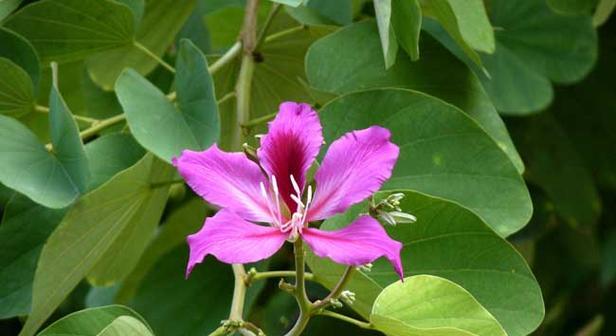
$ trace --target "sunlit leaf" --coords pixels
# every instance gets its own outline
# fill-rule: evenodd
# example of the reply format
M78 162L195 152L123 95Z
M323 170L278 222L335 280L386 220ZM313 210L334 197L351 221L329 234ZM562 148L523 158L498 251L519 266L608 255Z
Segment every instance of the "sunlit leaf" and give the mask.
M110 324L114 323L119 318L129 318L136 321L141 324L145 322L141 316L131 309L127 307L118 305L111 305L103 307L82 310L68 315L57 321L37 335L41 336L76 335L83 336L110 335L118 335L120 334L104 333L104 331L108 329ZM147 335L149 334L134 334L128 332L120 335ZM143 330L149 330L145 325Z
M127 335L136 336L153 336L151 331L144 323L137 319L133 317L129 316L121 316L116 319L98 334L98 336L123 336Z
M506 336L507 334L493 316L466 290L453 282L445 279L429 275L416 275L387 286L377 298L374 303L370 319L377 329L388 335L397 336L421 336L425 335L444 336L468 336L472 335L483 336Z
M543 319L544 311L541 289L522 256L508 242L497 235L476 215L454 203L408 191L403 191L405 196L400 205L403 211L413 214L417 217L417 222L412 224L399 224L393 227L388 226L387 231L392 238L405 244L401 255L406 276L428 274L445 278L463 287L484 307L494 316L510 336L518 336L527 335L537 328ZM376 261L370 272L357 271L351 280L348 289L354 292L357 298L351 307L367 319L373 307L373 303L383 288L400 279L388 261L381 259ZM336 284L345 267L309 254L308 262L318 281L330 288ZM366 212L366 205L361 205L348 212L325 222L321 228L329 230L346 226L361 212ZM385 197L388 193L379 193L377 199Z
M383 52L385 68L388 69L395 63L398 52L398 45L393 27L391 23L392 17L392 0L374 0L374 6L380 39Z

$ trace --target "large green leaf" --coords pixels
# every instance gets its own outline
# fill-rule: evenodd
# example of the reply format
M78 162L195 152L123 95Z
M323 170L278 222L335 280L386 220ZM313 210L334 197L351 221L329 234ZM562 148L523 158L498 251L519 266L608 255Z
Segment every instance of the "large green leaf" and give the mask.
M551 113L545 112L539 115L511 121L509 125L517 145L525 160L527 169L525 176L527 180L541 187L550 198L554 205L555 210L571 225L575 227L591 226L597 221L601 208L600 199L591 174L577 152L571 140Z
M193 44L186 40L181 43L180 52L178 56L176 81L178 102L177 107L157 88L134 70L127 70L121 75L116 84L116 92L127 117L127 121L136 139L145 147L161 158L169 162L183 150L188 149L200 150L208 147L217 140L219 133L218 113L212 80L209 74L205 58Z
M135 30L132 11L125 5L111 0L44 0L26 6L6 21L4 25L24 36L34 45L40 56L42 63L47 64L51 61L64 62L80 59L97 52L131 44L133 40Z
M541 290L523 257L506 241L493 232L481 219L469 211L451 202L404 190L405 197L400 204L403 211L411 213L417 217L417 222L412 224L400 224L394 227L388 226L387 231L392 238L405 244L401 255L406 276L421 274L428 274L446 278L460 285L472 294L478 302L494 316L510 336L528 335L542 322L544 311ZM369 315L375 299L384 288L399 279L390 263L385 260L376 260L371 272L357 271L349 284L349 290L355 292L357 298L352 308L365 317ZM330 288L335 285L344 270L343 266L310 255L308 262L318 281ZM365 204L354 208L345 214L330 219L322 225L323 229L334 229L346 226L361 212L366 210ZM385 197L387 193L379 193L376 199Z
M170 214L147 249L143 254L137 265L130 274L123 282L115 297L116 301L120 303L127 303L135 294L144 277L161 257L169 252L179 245L185 244L187 236L197 231L203 224L206 214L206 206L201 198L196 197L190 200L172 212Z
M27 315L30 311L32 284L37 260L44 242L59 223L66 212L64 209L50 209L35 203L23 195L15 194L3 209L2 223L0 227L0 319L14 316Z
M107 306L81 310L68 315L55 322L37 335L40 336L58 336L63 335L86 336L94 336L98 335L117 319L123 317L134 319L140 323L145 323L142 317L130 308L118 305ZM130 333L126 333L122 335L135 335ZM113 334L105 334L108 335L115 335Z
M440 98L457 106L478 122L508 155L519 171L523 171L523 164L517 153L504 125L475 75L463 64L450 55L446 50L428 36L422 36L420 48L423 56L419 62L411 62L405 57L400 57L393 67L385 72L381 52L380 54L378 32L374 22L366 21L349 26L319 40L312 45L306 57L306 71L309 82L316 89L340 94L368 88L389 87L400 87L419 90Z
M28 73L36 90L38 86L40 74L39 59L37 54L32 44L23 37L7 29L0 27L0 57L8 58Z
M23 195L15 194L4 208L2 223L0 229L0 318L21 315L27 315L30 311L32 284L37 262L42 247L49 236L65 215L66 209L59 210L47 208L33 202ZM133 165L142 156L144 152L133 139L130 135L115 133L98 138L85 146L90 165L90 170L93 177L90 182L89 190L93 190L119 172Z
M130 305L140 312L150 322L155 333L159 335L178 336L202 335L206 332L214 330L220 325L220 321L228 317L233 288L233 275L230 267L208 256L204 262L194 269L189 278L185 279L184 274L188 253L186 246L179 246L158 260L144 279L134 299Z
M379 330L388 335L397 336L408 336L436 335L444 336L453 335L467 336L471 335L484 336L506 336L506 333L496 319L466 290L453 282L445 279L429 275L416 275L390 285L383 290L374 303L370 318L373 325Z
M64 207L71 203L82 193L86 190L89 176L88 164L80 137L78 128L67 106L58 90L57 83L57 77L54 73L54 80L49 97L49 127L52 149L51 153L42 145L31 131L19 122L9 117L0 116L0 133L4 135L0 140L0 158L7 163L0 173L0 181L7 186L27 196L36 202L48 207L57 208Z
M125 241L128 237L132 237L131 233L141 231L141 227L155 227L162 212L168 192L168 187L152 185L169 179L170 168L150 155L146 155L137 164L117 175L104 185L81 198L70 210L60 225L49 238L41 253L33 284L33 309L19 335L33 335L36 331L68 294L91 269L105 257L114 246L130 253L138 253L132 250ZM115 275L119 272L114 268L129 269L128 264L134 263L138 259L133 254L123 256L114 264L110 262L109 274ZM140 246L145 245L142 241L152 237L144 236L131 243Z
M34 88L31 79L25 71L12 61L4 57L0 57L0 114L18 117L33 111L35 104Z
M122 316L117 318L102 331L97 335L102 336L124 336L128 335L135 336L153 336L152 332L144 323L137 319L133 317L129 316Z
M524 182L511 162L492 139L471 119L455 107L437 99L421 93L404 89L376 89L341 96L323 107L320 114L323 122L325 140L330 143L346 132L380 124L392 131L392 141L400 147L400 154L391 179L385 183L383 189L411 189L454 201L470 209L485 220L499 235L506 236L517 231L527 223L532 213L532 204Z
M177 1L173 0L146 0L143 18L134 38L139 43L158 56L162 55L173 42L176 35L193 10L196 0ZM159 63L138 48L132 44L95 55L87 59L87 68L94 82L107 90L112 90L116 80L124 69L130 67L142 74L146 74L153 70Z
M497 46L495 54L482 56L483 63L491 77L486 76L480 69L474 68L482 83L498 110L506 114L526 114L542 110L552 101L553 95L551 81L558 83L570 83L580 80L591 70L597 55L597 37L589 15L577 16L564 16L556 14L548 8L545 0L492 0L490 15L493 25L498 28L495 33ZM442 31L433 26L427 26L429 30L458 55L462 54L445 35Z

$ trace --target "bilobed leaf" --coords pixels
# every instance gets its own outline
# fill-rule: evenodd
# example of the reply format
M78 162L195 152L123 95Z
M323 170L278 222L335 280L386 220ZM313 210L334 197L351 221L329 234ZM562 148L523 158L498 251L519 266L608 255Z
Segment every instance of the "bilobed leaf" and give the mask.
M373 125L381 125L392 132L392 141L400 147L400 154L391 178L384 184L383 190L410 189L451 200L473 211L502 236L508 236L526 225L532 214L532 203L524 182L507 156L487 134L476 123L457 108L433 97L414 91L402 89L375 89L341 96L323 107L320 114L324 127L324 138L328 144L350 130L363 129Z
M176 84L177 88L177 107L157 88L133 70L127 70L121 75L116 84L116 92L127 117L127 121L136 139L145 147L161 158L169 162L184 149L202 150L208 147L218 139L219 133L218 109L216 104L213 83L208 71L206 59L196 47L187 40L183 40L181 44L177 62Z
M53 152L65 171L80 193L85 192L88 186L88 180L90 175L88 163L82 141L79 134L79 129L68 107L59 92L57 70L56 65L52 63L53 80L49 100L49 116L50 134Z
M32 44L23 37L3 27L0 27L0 57L7 58L27 72L30 77L36 93L38 87L40 75L39 58Z
M3 216L0 228L0 318L27 315L30 311L32 296L32 284L41 249L49 236L65 215L67 209L51 209L35 203L23 195L15 194L3 209ZM85 146L92 174L89 190L95 189L119 172L132 166L144 153L143 149L127 134L114 133L96 139Z
M133 39L158 56L161 56L173 42L175 37L193 10L196 0L177 1L173 0L145 0L145 10L141 22ZM144 75L150 72L159 65L156 61L132 44L97 54L87 59L87 68L94 82L106 90L112 90L116 80L125 68L132 68Z
M457 106L479 123L509 157L519 172L523 172L523 164L510 138L503 122L474 74L462 63L457 60L445 49L427 35L422 36L420 48L423 56L418 62L410 62L407 57L399 57L395 65L385 72L382 58L379 47L379 36L374 22L366 21L346 27L315 42L310 48L306 56L306 72L309 83L317 90L341 94L369 88L390 87L399 87L417 90L433 95Z
M467 336L471 335L484 336L506 336L506 333L498 322L472 295L459 285L446 279L429 275L416 275L394 283L386 287L376 299L370 317L371 322L377 329L388 335L397 336L419 336L423 335L446 336Z
M422 19L422 12L418 0L392 0L392 17L391 19L398 43L414 61L419 59L419 42Z
M78 128L55 83L52 85L49 97L49 131L51 136L52 154L47 150L30 130L16 120L0 115L0 133L4 135L0 140L0 157L6 164L0 173L0 181L7 186L20 192L36 202L51 208L61 208L70 204L82 193L86 190L89 176L88 164L80 137ZM54 82L57 82L57 77L54 73Z
M127 307L119 305L110 305L108 306L100 307L81 310L68 315L55 322L37 335L42 336L56 336L63 335L96 336L108 329L109 325L113 323L119 318L128 318L137 322L131 322L131 324L137 323L142 324L146 322L138 313ZM136 335L128 332L121 335ZM146 326L142 326L146 329L139 330L149 330ZM105 335L118 335L113 333ZM136 334L139 335L149 335L147 334Z
M34 90L32 81L25 71L12 61L4 57L0 57L0 114L18 117L29 113L34 110L35 103Z
M540 325L544 315L544 309L541 290L525 260L508 242L497 235L478 217L455 203L409 191L398 191L406 194L400 205L401 209L416 216L418 222L411 224L400 224L386 227L389 235L394 239L404 244L401 255L406 276L428 274L448 279L463 287L484 307L494 316L510 336L528 335ZM399 279L388 261L379 258L374 264L370 272L358 271L351 279L348 289L356 293L356 300L352 306L358 313L367 318L373 308L373 303L382 290ZM308 263L318 281L331 288L335 285L345 267L309 254ZM366 212L367 206L363 204L344 214L326 221L321 228L331 230L346 226L362 212ZM390 193L377 193L377 201Z
M388 69L395 63L398 52L398 45L395 32L391 22L392 18L392 0L374 0L374 6L380 39L383 52L385 68Z
M51 61L64 62L81 59L94 53L115 48L132 43L135 30L132 11L126 6L115 1L109 0L44 0L26 6L6 21L4 26L19 33L31 42L39 53L42 64L47 64Z
M169 179L170 168L150 155L146 155L137 164L117 175L104 185L81 198L69 211L59 226L49 238L42 250L35 276L33 287L33 309L26 322L20 336L32 336L42 324L86 274L104 257L120 238L126 238L134 231L139 231L135 226L150 226L152 222L157 223L161 215L168 191L168 186L152 186ZM119 266L132 261L135 256L129 255L118 261ZM142 236L139 240L149 238ZM136 245L143 244L137 240Z
M130 316L121 316L117 318L96 336L124 336L128 335L135 336L153 336L151 330L142 322L140 320Z

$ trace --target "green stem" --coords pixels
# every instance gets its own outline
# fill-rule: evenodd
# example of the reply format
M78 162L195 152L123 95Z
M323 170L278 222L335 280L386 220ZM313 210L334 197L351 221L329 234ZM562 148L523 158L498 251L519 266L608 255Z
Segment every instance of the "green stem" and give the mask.
M286 36L303 30L307 28L306 27L302 25L301 25L277 32L266 37L265 39L265 43L274 41L281 38Z
M139 42L135 40L134 42L133 40L133 45L140 50L145 54L154 60L172 73L175 73L175 69L169 64L150 50L145 46Z
M250 100L252 83L255 67L255 63L252 54L245 54L242 58L241 66L235 92L237 97L236 110L237 126L234 130L234 138L235 142L232 144L233 148L239 148L243 142L244 133L241 126L247 123L250 119Z
M249 130L253 127L264 123L270 121L274 119L277 113L273 113L261 117L250 120L247 122L241 125L245 129Z
M294 271L268 271L266 272L258 272L249 278L252 281L266 279L271 278L296 277L296 272ZM312 273L308 273L304 272L304 276L305 280L311 281L314 280L314 276Z
M234 283L234 287L232 303L229 318L231 320L243 321L243 309L245 300L246 290L246 285L244 281L246 274L243 264L233 264L232 267L235 278Z
M217 99L217 103L218 105L222 104L228 100L236 96L235 91L232 91L226 94L218 100Z
M72 116L75 120L80 121L87 123L93 124L100 121L100 119L91 118L83 116L76 115L72 115ZM36 112L45 113L49 113L49 107L40 105L35 105L34 109L35 109Z
M115 116L105 119L99 121L95 123L90 127L80 132L80 138L85 139L96 134L100 131L106 128L125 120L125 114L120 114Z
M343 274L336 285L332 290L328 296L322 300L316 301L312 306L313 310L317 310L319 309L326 308L330 304L332 300L337 299L341 294L350 280L354 270L356 269L352 266L347 266Z
M234 44L222 56L208 67L209 72L213 75L215 73L219 70L225 65L237 57L240 53L242 49L242 45L240 41L239 41Z
M312 313L312 304L307 296L305 285L305 276L304 249L302 239L298 238L294 243L295 264L296 270L296 277L294 295L299 306L300 310L300 315L292 329L285 336L295 336L300 335L307 325Z
M370 323L358 320L341 314L330 311L324 310L317 313L315 314L318 315L327 316L341 320L355 325L359 327L364 329L375 330L375 329Z

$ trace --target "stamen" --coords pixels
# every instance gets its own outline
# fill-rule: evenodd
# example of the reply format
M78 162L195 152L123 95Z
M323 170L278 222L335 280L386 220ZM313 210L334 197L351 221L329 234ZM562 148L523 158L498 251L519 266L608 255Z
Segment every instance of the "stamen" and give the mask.
M301 196L301 192L298 184L294 178L294 177L291 173L290 177L293 188L298 196Z
M281 212L280 202L279 191L275 175L271 175L271 181L275 196L276 205L277 209L277 218L278 222L282 223Z
M279 227L280 227L280 221L281 223L279 216L276 215L272 207L271 201L268 195L263 182L260 182L260 191L266 202L270 215L274 221L274 226Z

